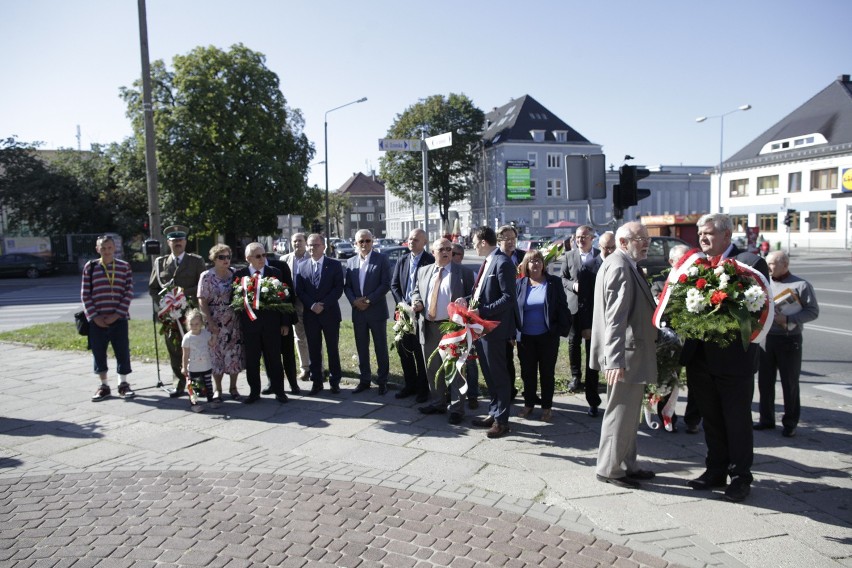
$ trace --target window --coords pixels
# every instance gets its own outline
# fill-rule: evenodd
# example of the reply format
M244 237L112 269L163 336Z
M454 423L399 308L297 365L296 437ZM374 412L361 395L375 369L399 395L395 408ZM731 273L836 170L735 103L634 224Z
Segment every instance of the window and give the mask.
M385 205L384 199L381 199L377 200L377 206L381 208L382 207L386 206Z
M547 197L562 197L562 181L558 179L548 179L547 182Z
M374 214L372 213L367 213L366 216L366 221L374 221Z
M775 175L771 176L757 177L757 195L773 195L778 193L779 179L779 175Z
M547 211L547 222L548 224L552 223L556 221L556 211L551 209Z
M350 217L350 221L353 222L359 222L360 220L360 214L356 213L352 213Z
M558 131L554 131L554 136L556 141L559 142L563 143L567 141L567 131L561 130L556 130Z
M821 232L832 231L836 231L836 211L818 211L816 212L811 212L808 219L811 231L817 231Z
M368 207L372 207L373 205L373 201L372 199L368 199L367 201L366 199L366 206Z
M547 168L553 169L562 167L562 155L559 153L547 153Z
M748 191L748 179L742 179L738 180L730 180L730 197L742 197L747 195Z
M744 232L748 226L748 215L730 215L731 220L733 224L734 230L736 232Z
M529 167L534 170L537 166L537 153L535 152L529 152L527 157L528 163L529 161Z
M530 195L532 198L536 197L536 182L534 179L530 179Z
M760 232L777 232L778 218L777 214L757 214L757 221Z
M811 190L828 190L837 189L838 185L838 175L836 167L831 169L813 170L811 173Z
M534 142L543 142L545 137L545 130L531 130L530 133L532 137Z
M536 227L542 226L541 225L541 211L539 210L533 210L532 213L532 225Z
M379 221L385 221L386 217L387 216L383 213L380 213L379 216Z
M801 172L791 172L788 177L788 192L791 193L797 192L801 192L801 181L802 177Z

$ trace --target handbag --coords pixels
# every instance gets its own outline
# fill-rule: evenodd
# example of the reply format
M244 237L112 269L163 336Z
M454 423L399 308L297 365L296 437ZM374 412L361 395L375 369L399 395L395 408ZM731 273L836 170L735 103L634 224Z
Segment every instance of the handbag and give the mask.
M89 322L87 319L84 311L80 311L74 314L75 323L78 334L84 336L89 336Z

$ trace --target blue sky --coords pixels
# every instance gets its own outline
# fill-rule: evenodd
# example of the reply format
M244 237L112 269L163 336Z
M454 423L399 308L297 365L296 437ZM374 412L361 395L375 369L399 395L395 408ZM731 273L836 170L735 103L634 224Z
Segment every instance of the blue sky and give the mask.
M384 1L147 0L150 58L170 60L202 44L226 48L239 42L266 55L268 67L277 73L289 105L303 110L306 132L317 149L315 161L323 161L323 120L325 111L365 96L368 101L329 114L329 167L331 188L339 187L352 173L378 167L377 139L383 137L397 114L427 95L463 92L485 111L528 93L593 142L603 145L608 162L618 166L627 152L644 165L713 165L719 157L719 120L696 124L696 116L721 114L748 102L754 108L725 119L725 158L736 151L844 73L852 73L844 23L852 17L852 3L842 0L774 1L571 1L433 0L417 2ZM7 50L0 62L0 139L16 134L22 141L43 141L46 148L77 147L76 128L80 124L83 146L121 140L131 132L118 91L141 74L136 0L0 0L0 33ZM324 188L323 165L315 165L308 180Z

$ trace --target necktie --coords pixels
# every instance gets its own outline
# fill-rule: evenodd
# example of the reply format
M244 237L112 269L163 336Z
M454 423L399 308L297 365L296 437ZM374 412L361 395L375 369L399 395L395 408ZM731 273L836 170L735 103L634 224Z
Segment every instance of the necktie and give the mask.
M479 269L474 287L474 292L471 300L476 300L479 292L479 285L482 278L486 266L487 260L482 263Z
M313 269L312 282L315 287L318 288L320 279L319 272L318 267L319 269L319 263L315 262L313 264Z
M435 320L437 313L437 309L438 295L443 273L443 268L438 268L435 279L433 283L429 300L428 317L429 320Z

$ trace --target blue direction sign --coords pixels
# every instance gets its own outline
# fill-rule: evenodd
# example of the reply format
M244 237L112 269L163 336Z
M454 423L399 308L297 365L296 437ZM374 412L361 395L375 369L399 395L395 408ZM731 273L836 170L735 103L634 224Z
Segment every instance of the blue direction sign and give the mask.
M378 139L379 151L421 151L421 139Z

